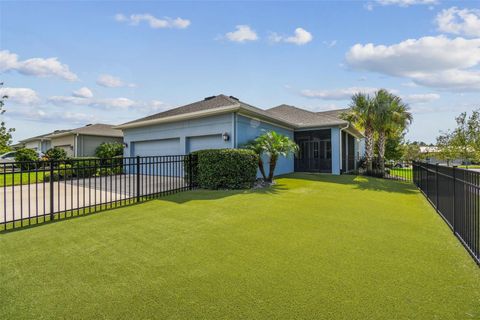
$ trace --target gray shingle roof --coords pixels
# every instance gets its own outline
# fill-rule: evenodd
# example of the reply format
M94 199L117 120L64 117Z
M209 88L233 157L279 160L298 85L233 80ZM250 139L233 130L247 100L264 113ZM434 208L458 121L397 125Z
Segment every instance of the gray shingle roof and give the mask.
M52 133L46 137L52 138L58 135L63 135L66 133L76 134L91 135L99 136L118 137L123 137L122 131L117 129L113 129L114 125L104 124L91 124L78 128L67 130L59 130Z
M270 114L280 118L284 120L294 124L298 127L315 127L342 125L349 123L344 120L339 118L340 113L345 110L336 110L320 112L314 112L288 105L284 104L267 110L266 111Z

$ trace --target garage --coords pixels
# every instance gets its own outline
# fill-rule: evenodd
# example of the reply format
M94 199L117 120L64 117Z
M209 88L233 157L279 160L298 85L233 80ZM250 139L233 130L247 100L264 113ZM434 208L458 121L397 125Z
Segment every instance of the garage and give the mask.
M218 149L227 148L231 147L231 142L224 141L221 134L216 134L214 135L210 135L191 137L187 137L187 151L190 152L206 149Z
M178 155L183 153L180 143L180 138L173 138L171 139L154 140L146 141L139 141L133 142L133 152L132 156L155 156L174 155Z

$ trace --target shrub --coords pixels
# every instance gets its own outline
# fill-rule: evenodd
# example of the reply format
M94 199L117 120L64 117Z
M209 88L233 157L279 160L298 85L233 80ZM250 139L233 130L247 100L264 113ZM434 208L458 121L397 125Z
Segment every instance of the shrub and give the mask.
M57 147L53 147L55 148L51 148L45 152L45 158L48 160L59 161L68 159L66 151L64 149Z
M72 165L68 164L59 164L58 169L53 171L53 181L56 181L69 179L73 178L74 174L73 175L74 170L72 169ZM45 172L44 177L44 181L48 182L51 181L52 177L50 172Z
M94 176L96 174L97 168L100 164L100 162L98 158L92 157L85 157L83 158L77 158L74 160L72 162L73 173L76 177L81 178L86 178Z
M107 159L123 155L123 144L117 142L105 143L106 142L102 143L97 147L95 151L95 155L99 158L103 159Z
M21 164L21 168L27 170L34 169L38 166L36 162L40 159L36 151L31 149L23 148L18 150L17 149L15 156L15 161L18 162L27 162Z
M212 189L239 189L252 187L256 179L258 161L258 157L252 150L238 149L213 149L209 150L203 150L191 153L197 158L196 165L193 169L193 182L201 188ZM187 165L187 174L189 169Z

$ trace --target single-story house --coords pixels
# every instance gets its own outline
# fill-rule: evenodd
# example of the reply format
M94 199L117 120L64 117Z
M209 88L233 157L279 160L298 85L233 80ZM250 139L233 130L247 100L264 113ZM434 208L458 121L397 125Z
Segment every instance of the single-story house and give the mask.
M123 131L125 147L123 156L153 156L187 154L196 150L220 148L240 148L266 131L275 131L294 139L301 149L298 155L279 159L276 171L277 175L296 171L309 172L321 172L337 174L354 170L358 159L363 152L363 134L338 116L345 110L314 112L287 105L282 105L266 110L255 107L232 96L217 95L189 104L129 122L115 127Z
M105 124L89 124L85 126L78 128L66 130L59 130L46 134L26 139L20 141L24 147L33 149L45 153L48 149L56 147L64 149L69 157L86 157L95 155L95 150L102 142L116 142L123 143L123 135L121 130L115 129L113 125Z

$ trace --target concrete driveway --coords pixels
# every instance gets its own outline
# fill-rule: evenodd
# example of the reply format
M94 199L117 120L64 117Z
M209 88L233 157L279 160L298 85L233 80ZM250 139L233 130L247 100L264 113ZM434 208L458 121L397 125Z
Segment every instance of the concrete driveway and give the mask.
M55 213L68 211L91 206L109 203L109 202L129 199L137 197L137 175L117 175L73 180L58 182L53 182L53 208ZM27 185L0 187L0 223L50 214L50 182L44 182ZM146 196L186 187L189 186L183 178L162 176L140 175L140 196Z

